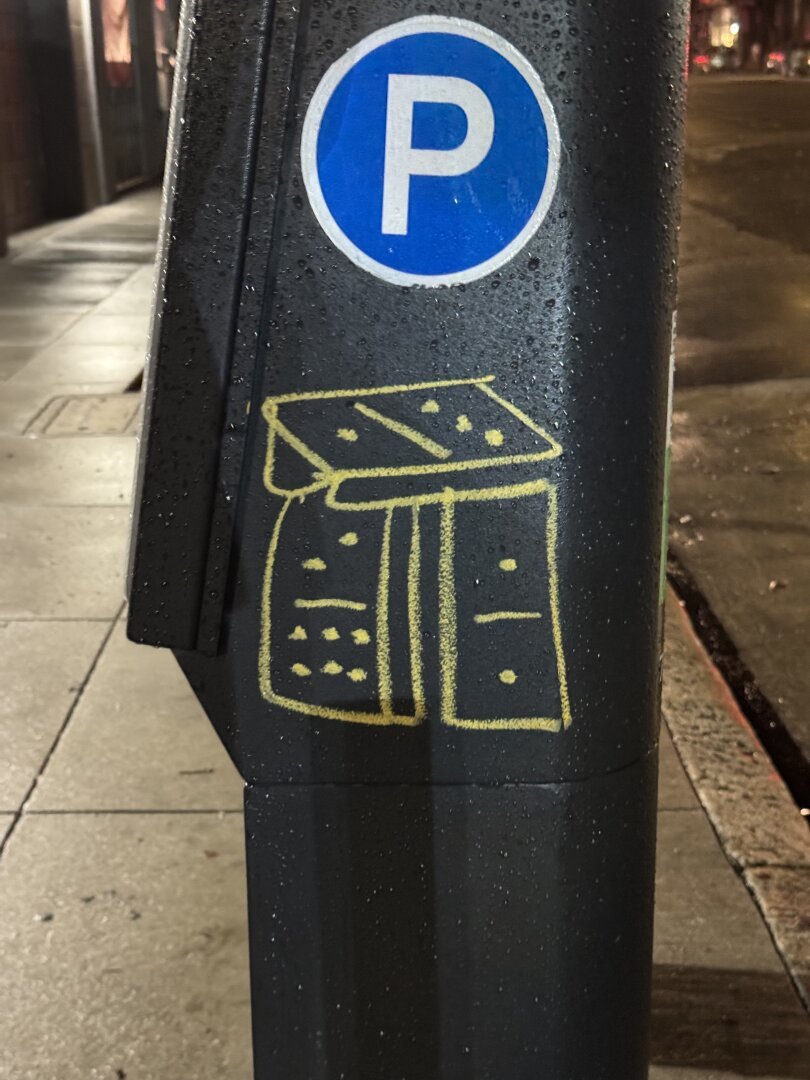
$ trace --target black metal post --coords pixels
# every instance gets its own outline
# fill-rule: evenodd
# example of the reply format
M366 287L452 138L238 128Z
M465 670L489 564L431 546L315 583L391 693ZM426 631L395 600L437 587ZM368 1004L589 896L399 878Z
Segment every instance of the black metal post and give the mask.
M647 1071L660 647L659 575L685 51L685 12L660 0L605 4L447 0L427 14L408 1L384 0L350 8L319 2L244 5L235 13L201 0L187 8L170 210L153 344L131 583L130 636L171 647L245 779L256 1080L642 1080Z

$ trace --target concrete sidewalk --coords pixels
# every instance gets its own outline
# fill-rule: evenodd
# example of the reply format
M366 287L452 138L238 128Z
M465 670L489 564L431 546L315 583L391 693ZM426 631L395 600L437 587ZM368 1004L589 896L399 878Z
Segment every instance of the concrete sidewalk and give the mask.
M145 343L158 196L147 191L68 224L23 239L0 269L0 678L0 1076L7 1080L249 1080L251 1074L241 799L239 779L169 655L131 645L125 639L121 604L137 395L126 392L140 372ZM728 862L667 734L662 740L652 1071L653 1080L807 1079L810 1074L810 1023L750 893L754 874L782 860L778 853ZM668 621L665 707L704 804L712 811L725 794L705 786L717 770L699 767L707 738L696 721L738 723L674 603ZM796 841L790 872L805 873L798 817L783 826ZM749 763L759 752L738 724L738 756ZM776 800L776 813L789 815L789 805Z

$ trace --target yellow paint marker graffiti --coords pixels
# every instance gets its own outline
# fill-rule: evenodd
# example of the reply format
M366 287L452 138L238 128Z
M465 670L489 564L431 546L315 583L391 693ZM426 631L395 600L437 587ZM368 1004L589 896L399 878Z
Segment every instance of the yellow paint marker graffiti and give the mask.
M354 408L368 418L373 420L389 430L413 443L434 457L444 460L452 456L452 451L442 446L438 443L410 426L386 416L360 402L355 402Z
M509 620L534 620L542 618L542 613L535 611L494 611L496 612L477 614L474 617L474 622L478 624L484 624Z
M408 597L408 626L410 647L411 677L416 718L422 720L426 716L426 708L423 681L421 627L422 621L421 598L421 539L419 519L419 505L412 507L412 520L411 545L409 554L407 583Z
M295 402L338 398L374 396L407 392L473 385L481 389L495 379L494 375L476 377L431 381L409 384L402 384L379 387L367 387L352 389L301 392L283 395L269 399L274 405Z
M301 609L336 608L340 608L357 611L364 611L368 608L366 603L334 598L322 598L318 599L296 599L294 603L295 607Z
M393 712L392 695L392 680L390 668L389 611L390 551L393 510L387 510L385 517L378 580L377 603L377 657L379 692L381 711L384 716L391 716Z
M263 697L268 701L285 709L308 716L369 725L397 725L412 726L418 722L415 717L404 715L385 715L380 713L346 708L306 701L280 693L273 687L272 662L274 644L273 631L273 584L277 555L284 524L294 498L288 496L282 505L274 526L269 544L261 597L261 632L259 652L259 687ZM329 599L325 601L296 600L296 606L306 608L330 607L347 608L351 610L365 610L368 605L358 602ZM293 667L294 673L303 678L312 672L302 664Z
M481 731L503 729L561 731L572 723L560 622L557 556L557 481L539 473L540 463L559 456L563 448L549 433L489 387L493 376L475 378L374 388L315 391L267 399L261 409L269 428L264 474L267 491L283 498L270 541L262 595L262 634L259 655L259 683L266 700L305 715L371 724L417 725L427 717L424 681L423 654L438 634L438 721L453 727ZM271 608L274 567L287 513L292 505L316 499L335 528L325 533L346 548L358 544L358 534L338 522L363 522L364 545L380 544L378 557L368 560L369 587L375 598L367 603L335 597L298 598L294 608L369 611L372 629L297 626L289 634L289 602L284 599L277 616L281 629L272 626ZM510 517L512 501L531 497L545 505L547 584L535 601L543 610L501 610L462 614L467 627L459 626L461 598L457 591L469 577L461 562L456 582L456 520L465 504L476 503L483 514ZM459 653L470 632L469 622L484 626L512 621L549 619L557 666L559 712L552 716L459 715ZM371 666L346 668L333 658L318 669L325 675L343 674L355 684L376 676L377 693L362 701L365 711L284 695L272 688L271 639L307 640L307 632L332 642L350 634L354 646L370 646L375 636L376 673ZM371 439L364 460L344 452L333 465L314 451L296 432L313 437L304 415L285 406L305 401L322 401L328 411L336 398L348 399L345 406L402 440L387 466L378 462ZM391 663L391 621L405 623L406 605L413 716L396 714ZM446 413L447 426L461 433L477 430L478 455L445 446L397 416L414 416L414 409L425 416ZM440 510L438 582L439 610L423 602L429 585L422 562L422 531L433 518L430 506ZM275 457L284 442L311 466L312 480L295 487L284 484L285 459ZM359 440L358 428L336 426L341 416L332 411L337 438L351 444ZM517 670L494 666L493 674L505 688L519 680ZM501 572L517 571L518 559L494 557ZM327 570L325 560L315 557L298 564L307 570ZM402 557L407 537L404 510L410 518L406 584ZM302 678L313 673L303 663L287 668ZM466 387L463 404L459 396L444 393L443 387ZM303 696L319 697L314 683ZM366 511L375 515L376 522L357 517ZM487 640L492 647L500 641L494 632ZM428 390L433 396L412 396L414 392ZM435 624L422 626L428 612ZM456 412L459 407L470 407L470 414Z

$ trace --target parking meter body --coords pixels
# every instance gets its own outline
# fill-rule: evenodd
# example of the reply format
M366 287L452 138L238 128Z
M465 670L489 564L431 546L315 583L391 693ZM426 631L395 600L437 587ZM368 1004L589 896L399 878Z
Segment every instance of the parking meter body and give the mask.
M685 13L659 0L593 5L576 0L529 3L381 0L357 7L251 0L235 9L193 0L184 11L131 560L129 636L172 649L246 783L245 805L256 1080L530 1080L641 1080L647 1069L660 647L660 556L680 154Z

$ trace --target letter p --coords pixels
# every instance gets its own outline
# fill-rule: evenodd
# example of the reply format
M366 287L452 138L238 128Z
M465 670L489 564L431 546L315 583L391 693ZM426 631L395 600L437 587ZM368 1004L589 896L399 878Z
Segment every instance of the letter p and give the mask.
M391 74L388 81L382 220L382 234L408 235L410 180L413 175L444 177L464 175L480 165L491 149L494 135L494 113L489 99L479 87L465 79L446 76ZM455 105L463 110L467 123L467 135L457 147L449 149L417 149L413 147L413 115L415 102Z

